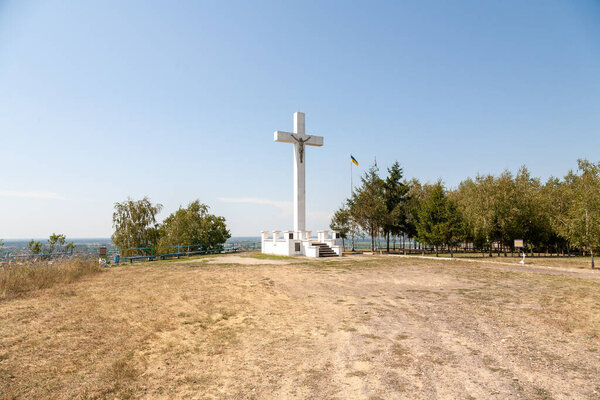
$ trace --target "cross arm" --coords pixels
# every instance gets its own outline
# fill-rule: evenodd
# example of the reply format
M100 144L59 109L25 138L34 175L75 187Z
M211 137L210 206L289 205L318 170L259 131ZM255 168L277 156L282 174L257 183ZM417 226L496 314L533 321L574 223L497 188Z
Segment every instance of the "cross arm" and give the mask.
M274 134L274 141L281 142L292 143L296 143L295 139L291 136L294 134L288 132L280 131L275 131Z
M309 138L304 144L314 146L323 146L323 136L311 136L313 135L300 136L297 134L281 131L274 131L274 141L280 142L291 143L296 143L298 140L294 139L299 137L304 139Z

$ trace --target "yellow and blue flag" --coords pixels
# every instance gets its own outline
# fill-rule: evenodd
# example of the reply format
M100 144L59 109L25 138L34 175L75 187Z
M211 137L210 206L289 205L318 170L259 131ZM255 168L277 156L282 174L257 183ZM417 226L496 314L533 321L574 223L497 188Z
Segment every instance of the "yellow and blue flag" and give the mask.
M357 166L359 165L358 161L352 156L354 155L351 155L351 162Z

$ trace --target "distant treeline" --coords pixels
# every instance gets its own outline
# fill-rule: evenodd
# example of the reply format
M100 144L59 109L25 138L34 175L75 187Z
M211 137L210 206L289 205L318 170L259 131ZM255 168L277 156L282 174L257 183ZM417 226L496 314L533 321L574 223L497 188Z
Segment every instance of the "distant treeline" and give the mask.
M231 236L223 217L209 214L209 207L198 200L192 202L185 208L181 207L170 215L160 224L156 219L163 206L159 204L154 204L145 196L142 200L129 199L114 204L113 222L114 232L111 237L112 243L119 249L139 249L127 251L120 255L161 253L161 247L169 247L186 246L187 250L213 250L224 244ZM33 239L27 243L27 255L46 255L59 253L72 254L75 248L74 242L67 242L65 235L52 233L46 243ZM0 251L5 243L0 239ZM19 254L21 249L17 248Z
M497 176L481 175L462 181L457 189L447 189L441 181L430 184L423 184L416 179L405 180L398 161L388 169L386 178L380 177L377 168L373 167L365 173L353 194L334 215L331 222L331 228L340 231L343 239L365 234L373 238L382 234L386 238L388 252L391 238L401 236L411 238L436 249L436 255L439 249L446 248L451 252L455 249L467 245L475 250L491 252L494 247L503 251L514 251L514 240L523 239L525 250L541 249L568 253L574 251L587 253L593 256L600 246L600 164L578 159L577 171L569 171L562 179L553 177L543 183L540 178L533 177L524 165L514 176L509 170ZM372 238L371 248L375 245Z

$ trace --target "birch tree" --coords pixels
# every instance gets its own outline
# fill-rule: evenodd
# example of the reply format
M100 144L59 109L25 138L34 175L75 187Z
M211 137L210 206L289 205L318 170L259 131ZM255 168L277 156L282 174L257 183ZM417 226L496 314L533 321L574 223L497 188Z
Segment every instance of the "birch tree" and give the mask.
M115 230L111 238L114 244L119 248L145 248L157 245L159 237L158 224L156 220L157 215L162 209L162 204L152 204L148 198L144 197L143 199L135 201L130 198L123 202L114 204L113 221L113 226Z

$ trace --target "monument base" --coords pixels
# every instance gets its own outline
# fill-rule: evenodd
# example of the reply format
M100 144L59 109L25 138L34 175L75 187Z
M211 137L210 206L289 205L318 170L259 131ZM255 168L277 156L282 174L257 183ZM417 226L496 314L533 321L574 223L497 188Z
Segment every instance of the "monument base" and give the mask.
M339 233L334 231L330 233L326 230L324 231L318 231L317 241L311 238L311 231L262 231L261 238L261 247L262 253L286 256L328 257L343 255L343 249L340 243Z

